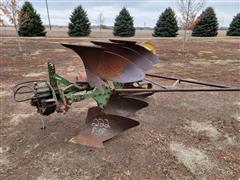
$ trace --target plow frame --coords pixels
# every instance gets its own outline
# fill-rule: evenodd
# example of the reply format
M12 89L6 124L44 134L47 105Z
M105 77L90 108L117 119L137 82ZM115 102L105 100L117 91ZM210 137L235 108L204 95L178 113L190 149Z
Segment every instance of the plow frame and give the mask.
M97 103L100 108L103 108L107 103L112 93L110 92L112 92L110 88L106 86L104 88L104 93L103 93L95 87L92 87L89 83L89 88L85 89L81 87L76 83L73 83L64 78L56 73L54 64L48 61L48 65L49 79L48 85L51 90L54 99L57 101L57 95L59 95L61 101L65 106L66 104L66 99L70 105L74 102L78 102L85 99L89 99L93 98ZM80 81L80 83L87 83L87 81Z
M220 84L211 83L203 81L200 81L192 79L184 79L168 76L163 76L155 74L146 74L146 76L155 78L162 79L170 81L174 81L174 83L170 86L166 86L156 82L147 78L145 78L145 80L152 83L159 87L160 88L152 89L115 89L114 91L120 94L123 93L127 93L125 92L132 93L132 95L133 95L144 92L150 92L154 93L161 92L211 92L230 91L240 91L240 87L229 86ZM209 88L177 88L177 85L183 82L184 83L198 85L204 86Z

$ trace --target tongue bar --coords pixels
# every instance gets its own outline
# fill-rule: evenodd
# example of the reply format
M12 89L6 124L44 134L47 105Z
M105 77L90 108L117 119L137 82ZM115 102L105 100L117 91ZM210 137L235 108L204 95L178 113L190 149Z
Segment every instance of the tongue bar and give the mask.
M104 114L100 114L88 120L88 123L84 125L79 134L71 139L70 142L77 144L80 144L93 147L100 148L104 148L103 142L104 142L110 139L131 128L139 125L139 122L135 120L125 117L115 115L107 114L109 115Z
M109 40L112 42L118 43L125 47L132 49L135 51L136 51L141 54L141 55L145 57L149 60L154 64L159 62L159 57L155 55L150 51L143 47L134 43L128 43L128 40L127 42L123 41L113 40Z
M147 70L152 69L152 62L145 57L141 55L141 54L134 50L126 47L123 47L121 44L111 43L96 41L90 41L93 43L97 45L99 45L103 47L108 51L115 53L127 59L138 66L139 67L144 70Z

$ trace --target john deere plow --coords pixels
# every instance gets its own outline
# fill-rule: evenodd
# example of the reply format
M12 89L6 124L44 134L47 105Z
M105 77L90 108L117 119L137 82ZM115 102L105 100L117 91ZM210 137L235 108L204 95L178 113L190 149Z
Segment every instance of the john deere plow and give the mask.
M132 116L140 110L148 106L148 104L144 99L158 92L192 92L215 91L240 91L240 87L231 87L224 85L215 84L188 79L183 79L163 76L156 74L147 74L145 71L152 69L155 64L160 62L159 57L155 54L155 50L153 44L147 42L142 46L133 41L111 40L107 42L92 41L93 45L89 46L66 44L62 44L64 47L72 49L75 53L79 55L84 65L87 78L83 80L72 82L57 74L53 63L48 62L48 66L49 80L39 81L30 81L18 84L13 88L14 94L14 99L19 102L30 101L32 106L35 106L39 114L47 116L55 112L64 113L68 111L72 103L78 102L87 99L93 99L97 102L97 106L89 108L84 126L80 128L80 132L77 136L72 138L70 142L89 146L102 148L104 142L116 136L124 131L139 125L137 120L132 119ZM186 83L201 86L206 86L209 88L177 88L178 83ZM165 81L173 81L171 86L158 83L162 78ZM159 80L157 82L153 81L155 77Z

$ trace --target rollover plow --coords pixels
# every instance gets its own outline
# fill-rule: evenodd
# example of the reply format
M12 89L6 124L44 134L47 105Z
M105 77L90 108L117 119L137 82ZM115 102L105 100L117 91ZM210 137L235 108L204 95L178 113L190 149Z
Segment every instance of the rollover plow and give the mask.
M15 86L13 90L15 100L19 102L30 100L32 106L36 107L38 112L42 115L49 115L55 112L62 113L67 112L72 104L89 98L93 99L97 102L97 106L89 108L86 119L86 124L80 130L79 134L71 139L70 142L95 147L102 148L104 142L116 136L124 131L139 125L137 120L132 119L132 116L140 110L147 107L148 103L144 100L155 93L166 92L193 92L216 91L240 91L240 87L233 87L188 79L184 79L172 77L163 76L156 74L148 74L144 71L151 69L155 63L161 62L156 54L154 54L155 50L153 45L149 42L144 44L144 46L139 45L135 42L119 40L110 40L110 42L106 42L92 41L93 46L88 46L65 44L63 46L71 49L80 56L86 70L87 80L71 82L56 73L55 66L52 62L48 63L49 80L43 81L33 81L21 83ZM208 88L178 88L178 83L186 83L201 86L205 86ZM174 81L171 86L159 83L160 78L166 81ZM152 79L158 78L157 82ZM30 98L25 96L30 94Z

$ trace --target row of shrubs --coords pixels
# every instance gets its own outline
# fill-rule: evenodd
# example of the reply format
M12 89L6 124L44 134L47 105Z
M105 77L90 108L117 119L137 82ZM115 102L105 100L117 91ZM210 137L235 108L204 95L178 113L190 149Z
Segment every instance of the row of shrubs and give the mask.
M45 36L46 32L41 20L40 16L33 7L30 2L25 2L23 5L19 14L19 24L20 26L18 32L19 36ZM197 19L192 30L192 36L203 37L212 37L217 36L218 32L218 23L216 15L213 8L209 7L201 13L201 14ZM176 37L179 29L175 13L171 8L167 8L160 16L153 31L153 36L158 37ZM88 36L91 32L91 24L88 18L87 13L82 7L83 6L79 6L74 9L70 18L70 22L68 26L68 32L69 36ZM117 17L116 17L113 30L113 35L118 36L126 37L130 37L135 35L135 31L133 18L125 7L121 11ZM231 36L240 36L240 13L238 13L233 19L228 30L226 35Z

